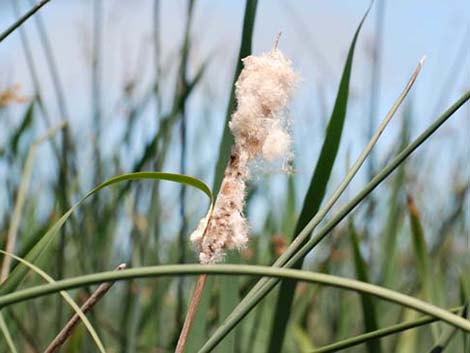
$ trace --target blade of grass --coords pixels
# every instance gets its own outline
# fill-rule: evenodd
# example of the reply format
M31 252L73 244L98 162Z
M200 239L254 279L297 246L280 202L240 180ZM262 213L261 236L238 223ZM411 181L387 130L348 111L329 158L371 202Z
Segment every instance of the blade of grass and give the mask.
M1 42L5 39L17 29L26 21L39 10L51 0L41 0L34 4L32 8L17 20L4 31L0 34L0 42Z
M421 286L425 300L432 302L434 297L431 279L432 274L429 267L429 258L423 227L422 228L421 216L412 196L408 194L407 199L407 207L410 220L413 247L417 261L418 273L421 282ZM431 326L434 341L438 341L440 334L437 326Z
M437 321L437 318L426 316L415 320L401 323L380 329L353 337L342 340L326 346L324 346L312 351L311 353L326 353L335 352L360 345L368 342L369 340L376 339L399 333L435 322ZM457 314L462 307L449 309L449 311Z
M85 315L80 308L70 296L67 292L63 291L59 291L60 294L64 299L72 308L82 321L84 325L90 334L92 338L101 353L107 353L98 335L93 327ZM0 250L0 253L7 257L11 257L24 265L36 273L50 284L58 283L55 280L42 270L36 266L29 262L15 255L2 250Z
M353 252L354 264L357 278L364 282L370 282L368 272L367 265L361 254L360 250L359 237L351 220L350 226L351 238ZM368 295L361 294L361 306L363 315L364 327L366 332L376 331L378 328L378 323L376 306L374 300ZM367 341L367 348L370 353L378 353L382 352L380 340L375 339Z
M457 332L457 331L458 330L451 326L448 326L442 333L436 344L429 350L429 353L442 353L447 347ZM468 303L459 312L459 313L463 318L467 318Z
M205 193L210 200L209 212L211 211L213 202L213 196L211 191L207 185L199 179L184 175L160 172L137 172L139 173L125 174L109 179L96 187L89 192L66 212L42 237L28 253L25 258L28 262L33 262L37 260L51 243L61 228L76 209L88 198L97 192L109 186L122 182L135 180L148 179L164 180L188 185L196 188ZM6 281L0 287L0 293L6 293L15 289L20 283L26 274L28 269L18 265L13 271Z
M344 191L364 162L370 152L375 145L385 128L396 112L410 90L418 75L423 64L424 58L422 58L412 75L406 86L389 111L386 116L377 129L374 135L355 162L351 169L326 203L307 224L286 250L276 261L273 266L280 267L284 266L287 262L305 242L309 237L311 233L326 215ZM206 344L201 352L203 352L214 344L229 331L254 307L255 303L263 298L274 286L278 282L275 280L261 279L250 291L235 309L229 317L219 329L215 331L212 337ZM297 260L302 258L298 256Z
M398 237L400 221L404 213L403 210L402 199L406 176L405 166L403 165L398 168L398 170L391 182L391 188L388 203L388 211L382 244L381 265L381 278L379 282L384 285L389 285L397 267L395 255L397 246L397 237ZM404 106L404 117L401 128L400 139L399 152L403 150L409 142L409 124L411 108L411 103Z
M277 278L287 278L330 286L372 295L376 297L432 316L470 333L470 321L441 308L413 297L386 288L352 279L331 275L306 271L266 266L240 265L212 265L185 264L181 265L172 265L152 266L129 269L121 271L109 271L66 279L43 285L39 285L0 296L0 309L10 305L56 292L104 282L163 276L212 274L237 275L252 275Z
M341 221L384 180L398 167L447 120L466 102L470 99L470 91L467 91L432 124L418 137L400 153L365 186L352 200L339 209L336 215L331 218L304 246L299 249L299 241L307 238L317 223L316 215L308 224L280 258L276 262L274 266L282 266L286 267L293 266L298 260L302 258L311 250ZM247 295L237 307L225 323L217 329L205 345L199 352L207 352L219 342L221 338L235 326L277 283L278 279L264 280L262 278L252 290L253 295ZM361 161L361 157L358 161L360 167ZM351 177L348 173L346 180ZM354 171L350 172L354 175Z
M65 97L65 91L62 84L57 66L57 62L52 49L46 27L43 21L41 13L37 13L34 19L40 40L42 46L46 57L47 66L52 80L53 89L55 94L60 115L60 120L68 121L70 117ZM68 191L69 187L69 167L74 175L75 169L73 155L72 140L68 128L62 129L61 140L61 153L59 161L59 171L57 180L57 184L59 207L59 212L63 214L70 206ZM60 237L59 250L56 257L57 278L62 278L64 274L65 251L66 241L65 229L62 229ZM62 326L63 307L62 301L59 301L57 307L57 317L56 322L58 331ZM28 0L32 7L35 5L34 0Z
M24 28L20 26L19 31L20 38L30 77L32 82L35 94L35 99L42 114L40 114L44 121L46 127L49 128L52 126L51 120L48 112L44 104L43 98L41 93L40 82L37 71L35 60L27 34ZM17 0L11 0L14 11L15 17L20 17L20 12L19 5ZM51 146L58 161L60 157L59 149L57 145L54 140L50 140Z
M32 172L37 149L41 144L54 136L59 131L66 126L66 122L61 122L60 124L50 129L42 136L35 141L30 148L28 154L23 170L12 217L9 225L5 250L9 253L13 252L15 248L17 235L24 205L26 201L26 197L29 187L30 180ZM11 257L5 256L3 260L0 276L0 283L3 283L7 277L10 270Z
M223 133L219 149L219 155L215 171L213 189L214 195L217 195L223 178L225 168L228 162L230 155L231 147L233 143L233 139L229 127L229 123L231 115L236 108L235 89L235 84L242 69L243 65L241 60L245 57L251 55L252 49L252 40L256 14L258 0L246 0L240 48L233 80L231 86L231 90L228 107L227 106L226 116Z
M177 94L183 96L189 85L187 74L191 40L190 36L195 0L190 0L187 5L183 45L181 51L181 59L179 71L179 75L177 85ZM187 223L186 214L186 188L181 185L179 196L179 214L181 223L178 236L178 244L179 254L178 263L185 263L186 261ZM180 121L180 173L185 175L187 160L187 112L186 101L181 103L179 115ZM184 318L184 279L179 277L177 287L177 305L175 315L175 319L176 323L174 336L178 337L183 326Z
M423 227L421 221L421 216L412 196L408 194L407 201L407 205L410 221L413 246L416 256L418 271L418 273L421 279L423 289L427 300L431 301L433 297L432 292L432 288L430 280L431 279L431 275L429 267L429 261Z
M356 44L358 38L363 24L367 16L372 5L372 1L360 22L353 37L349 50L340 82L333 110L328 124L324 141L321 150L308 190L306 194L301 212L295 228L293 239L295 239L301 230L305 227L308 222L318 211L323 200L336 158L341 140L347 109L350 81L353 61ZM273 353L279 353L282 351L283 343L290 315L296 287L296 282L286 281L282 281L272 322L270 342L268 348L268 352ZM302 268L303 259L293 266L298 269Z
M31 126L33 121L34 113L34 101L29 104L29 105L26 111L20 124L14 133L11 137L9 144L11 148L13 154L16 155L18 151L18 146L20 139L23 135Z
M207 329L208 313L211 308L212 296L213 288L215 284L215 278L211 276L211 277L208 276L205 283L198 306L198 309L193 320L192 326L187 339L186 347L200 347L205 342L207 334Z
M239 300L239 283L238 278L232 278L222 277L218 279L220 291L219 308L219 316L221 321L227 317L235 307ZM217 353L235 353L235 336L236 332L233 332L225 338L223 345L221 345L217 351ZM229 254L226 263L235 264L240 263L240 258L239 254Z
M8 348L11 352L12 353L18 353L18 351L15 345L7 325L3 316L3 315L0 314L0 332L1 330L5 340Z

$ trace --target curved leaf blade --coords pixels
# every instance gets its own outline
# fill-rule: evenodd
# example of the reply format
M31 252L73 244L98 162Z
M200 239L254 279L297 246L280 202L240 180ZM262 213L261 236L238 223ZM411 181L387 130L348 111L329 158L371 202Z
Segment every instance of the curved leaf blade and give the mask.
M164 180L188 185L198 189L208 196L210 203L209 212L211 211L213 203L213 195L209 187L202 181L196 178L190 176L179 174L160 172L138 172L136 173L126 174L114 177L104 182L93 189L89 192L66 212L41 238L25 256L25 260L32 263L38 260L48 246L49 246L72 213L88 198L94 194L107 187L121 182L148 179ZM17 287L28 271L28 269L20 265L15 268L4 283L0 287L0 294L4 294L12 291Z

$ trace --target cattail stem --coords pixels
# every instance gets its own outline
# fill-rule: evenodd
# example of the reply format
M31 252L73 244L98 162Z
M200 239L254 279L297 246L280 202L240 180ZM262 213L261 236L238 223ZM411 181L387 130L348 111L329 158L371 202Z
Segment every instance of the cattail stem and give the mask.
M186 344L190 329L196 313L201 297L205 284L207 278L207 274L199 275L193 294L190 305L188 309L184 323L178 341L175 353L183 353Z

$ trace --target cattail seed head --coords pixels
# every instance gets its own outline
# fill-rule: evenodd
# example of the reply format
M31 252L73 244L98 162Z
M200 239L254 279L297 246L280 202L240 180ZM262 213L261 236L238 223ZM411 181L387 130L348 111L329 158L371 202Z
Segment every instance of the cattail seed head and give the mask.
M244 67L236 83L237 110L233 113L229 125L234 137L234 145L232 149L230 160L226 168L223 181L212 212L200 221L199 225L190 237L192 242L199 252L199 259L201 263L212 263L222 261L227 249L243 249L248 241L248 224L244 216L245 195L246 183L250 178L249 163L257 158L271 162L278 160L287 160L292 157L291 148L292 141L287 128L289 124L286 113L287 105L291 98L295 84L297 80L297 75L292 68L290 60L286 59L277 46L272 51L258 56L249 56L243 59Z

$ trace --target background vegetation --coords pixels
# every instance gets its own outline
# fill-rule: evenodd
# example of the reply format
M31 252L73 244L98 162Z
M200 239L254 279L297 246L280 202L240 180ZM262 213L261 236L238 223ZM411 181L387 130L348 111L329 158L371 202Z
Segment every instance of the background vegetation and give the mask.
M210 271L185 352L322 352L343 350L353 352L470 352L469 321L462 318L470 289L469 146L469 121L468 30L451 42L457 54L445 53L445 71L428 73L412 92L425 90L426 98L417 102L414 93L409 94L376 147L360 155L406 83L420 57L403 67L396 90L388 90L382 84L386 61L384 23L390 4L377 0L364 20L366 32L358 15L339 51L338 70L323 55L294 6L249 0L236 3L240 39L208 48L204 41L223 19L212 19L209 5L201 6L197 1L179 2L179 16L170 28L178 27L178 32L165 32L165 1L146 1L148 31L140 34L138 25L125 28L132 50L122 50L124 66L118 69L112 43L123 39L108 30L116 8L130 5L100 0L86 1L86 28L76 45L84 56L71 58L59 49L61 28L50 29L44 13L61 0L39 2L13 1L0 10L15 15L0 37L2 54L15 51L10 60L21 57L25 83L12 80L8 72L16 63L2 61L0 81L0 183L0 248L24 258L50 275L49 281L73 278L62 287L44 286L44 279L6 255L2 260L0 295L1 352L43 352L74 313L58 292L32 299L44 290L69 288L69 298L81 305L105 279L127 278L115 284L87 315L96 335L93 340L84 325L78 326L63 346L63 352L94 352L100 339L107 352L174 352L196 278L179 276ZM282 6L289 21L280 45L288 48L294 38L304 38L300 49L317 70L313 76L300 69L303 79L292 110L296 148L295 172L288 176L279 175L279 166L254 166L259 176L250 187L247 210L253 234L250 246L240 254L230 254L224 262L239 267L163 266L198 263L187 238L217 193L232 141L224 122L235 107L232 86L241 68L240 58L270 49L277 31L262 39L259 50L252 50L257 27L265 25L271 6ZM366 162L350 186L336 194L338 185L353 178L356 159ZM7 27L34 7L40 9L21 26ZM65 66L80 83L88 76L86 89L62 77ZM358 288L343 278L352 278L394 290L389 292L359 283ZM334 41L334 22L330 28L312 27ZM397 292L435 304L431 308L399 296ZM259 283L260 274L285 277L281 285L265 276ZM114 269L123 262L130 270L99 274ZM282 270L278 267L303 268L305 272ZM288 281L295 276L315 283ZM356 67L367 74L359 81ZM301 246L289 246L297 235ZM452 316L436 307L455 310ZM179 174L146 173L142 171L170 172ZM207 28L195 26L207 19ZM431 75L446 77L430 82ZM81 198L101 183L85 200ZM321 278L318 273L339 276ZM240 276L223 276L224 271ZM359 10L366 12L367 2Z

